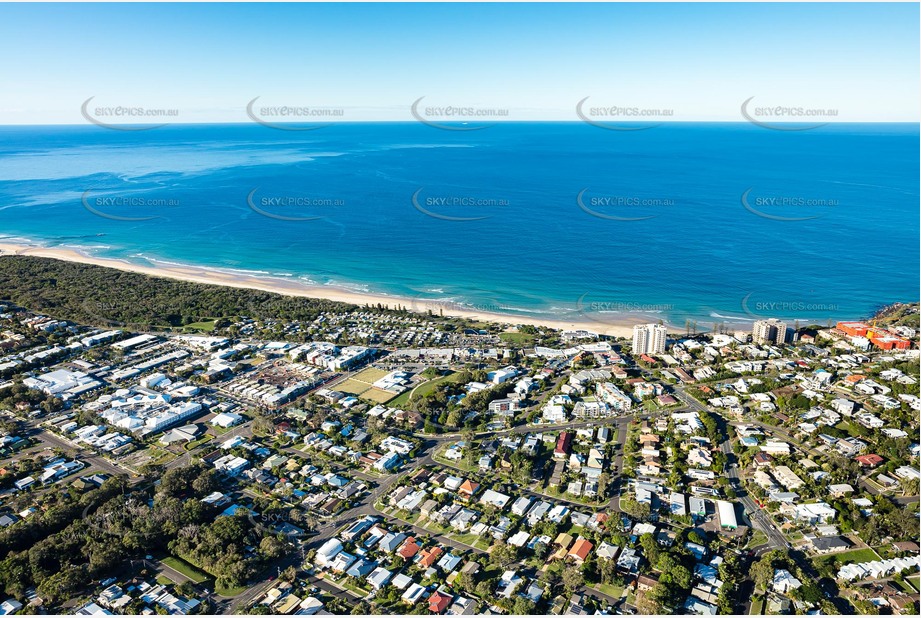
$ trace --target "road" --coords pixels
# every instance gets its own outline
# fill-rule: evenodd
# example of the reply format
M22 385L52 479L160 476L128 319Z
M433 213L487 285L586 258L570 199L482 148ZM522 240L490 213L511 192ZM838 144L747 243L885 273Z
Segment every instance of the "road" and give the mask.
M458 434L444 434L435 436L422 434L425 440L420 455L406 465L397 473L376 482L376 486L355 506L332 517L321 521L317 527L316 534L303 544L303 550L309 550L318 547L360 518L371 515L420 535L437 537L442 546L471 551L482 555L488 553L481 549L433 532L415 524L409 523L378 510L374 506L380 498L388 494L397 481L422 466L435 465L464 472L461 468L433 460L433 453L444 443L459 438ZM245 608L268 590L273 583L262 580L233 599L234 611ZM618 435L625 439L627 424L634 419L632 415L553 427L572 429L614 423L618 425ZM547 426L529 426L525 425L502 431L479 434L483 437L488 437L545 430ZM343 594L355 595L321 579L314 578L310 581L321 588L339 596ZM555 497L549 498L579 508L586 508L586 505ZM620 601L595 590L589 590L590 594L595 594L612 603ZM297 563L288 556L283 567ZM526 489L524 491L540 497L546 497Z
M63 450L73 457L78 457L83 460L110 474L118 476L131 476L130 471L119 467L115 464L102 457L87 451L76 445L39 426L29 423L27 424L31 430L30 435L33 435L43 442L59 449Z
M624 479L622 475L625 446L629 427L629 421L618 424L615 439L616 454L612 462L612 467L615 472L613 476L613 483L612 490L614 494L609 504L610 509L621 513L620 500L623 494L625 487Z
M774 436L778 437L792 444L805 453L813 457L821 457L823 453L814 448L806 446L800 441L795 438L784 428L768 424L752 419L747 419L743 422L739 421L732 421L727 424L734 427L744 425L751 426L755 426L768 431Z
M720 446L721 450L726 456L728 466L727 471L727 476L738 499L745 509L748 519L753 527L764 533L768 540L767 546L771 549L777 549L790 546L784 536L776 527L770 516L762 510L756 502L750 498L740 482L736 459L731 447L731 440L726 440Z
M194 584L195 582L185 575L160 561L155 561L143 560L142 562L151 569L164 575L168 578L177 583L183 583L189 581Z
M764 533L768 540L767 546L773 548L790 547L785 537L776 527L773 521L747 493L741 484L738 474L737 462L731 447L731 439L727 439L719 446L726 457L727 465L727 476L738 499L745 509L748 519L753 527ZM693 410L702 413L711 413L708 409L696 399L687 393L682 386L675 385L674 390L676 397ZM759 424L752 421L744 424ZM732 426L743 423L734 423L728 424Z

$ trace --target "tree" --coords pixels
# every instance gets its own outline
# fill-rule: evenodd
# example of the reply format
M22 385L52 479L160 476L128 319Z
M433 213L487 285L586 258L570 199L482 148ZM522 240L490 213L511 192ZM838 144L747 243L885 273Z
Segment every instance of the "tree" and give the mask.
M467 572L460 572L456 581L457 581L458 586L462 589L468 592L473 592L476 584L475 579L471 573Z
M266 536L261 541L259 547L260 554L267 560L272 561L276 560L285 554L285 544L275 536Z
M463 419L463 412L459 409L454 409L447 415L446 425L452 428L459 427Z
M564 569L562 575L562 583L567 597L573 594L573 592L583 584L583 575L581 570L579 567L572 565Z
M805 581L802 586L793 592L794 597L808 603L819 603L823 598L821 590L814 581Z
M751 565L750 573L757 590L767 590L770 583L773 579L775 568L775 562L778 558L784 556L780 551L774 550L765 554L756 562Z
M597 492L599 497L604 498L607 494L608 488L611 480L609 472L604 472L599 475Z
M518 596L514 602L511 613L515 615L529 615L535 610L535 603L531 600L521 596Z
M293 566L288 566L280 575L280 579L287 582L292 583L296 582L297 576L297 569Z
M207 470L201 474L193 481L192 486L197 495L204 496L220 489L220 484L213 470Z
M189 581L186 581L176 585L176 591L181 595L188 598L193 598L198 595L193 584Z
M644 556L651 564L658 564L660 549L652 534L647 533L639 536L639 543L642 547Z
M599 577L602 584L612 584L617 575L617 570L616 561L611 559L602 559L598 561L599 573Z
M351 615L367 615L371 614L371 608L367 601L361 600L352 608Z
M518 551L516 547L502 541L497 541L490 549L490 559L493 564L503 568L514 562L517 558Z
M274 432L274 424L270 418L262 415L256 415L251 426L253 434L260 437L271 436Z
M538 580L548 585L548 589L551 588L560 581L560 575L562 568L562 563L558 562L554 562L542 569L538 577Z
M88 578L86 568L70 565L44 579L38 586L37 590L42 598L50 604L56 604L68 599L83 587Z
M641 504L630 498L620 498L620 508L634 519L643 520L647 519L650 514L650 508L648 504Z

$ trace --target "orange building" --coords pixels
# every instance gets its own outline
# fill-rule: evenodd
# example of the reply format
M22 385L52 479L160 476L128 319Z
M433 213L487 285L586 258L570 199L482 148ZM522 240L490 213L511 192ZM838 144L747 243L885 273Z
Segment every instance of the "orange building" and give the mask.
M465 479L458 489L458 493L462 498L466 499L470 499L476 492L480 486L478 483Z
M442 547L435 546L421 551L418 563L423 567L428 568L435 564L443 553Z
M877 347L884 350L901 349L909 349L911 345L911 341L885 330L880 329L878 330L872 330L868 331L867 338Z
M870 327L866 324L862 322L837 322L836 328L848 335L853 336L865 337Z
M589 541L580 537L568 552L568 556L580 564L586 560L594 545Z

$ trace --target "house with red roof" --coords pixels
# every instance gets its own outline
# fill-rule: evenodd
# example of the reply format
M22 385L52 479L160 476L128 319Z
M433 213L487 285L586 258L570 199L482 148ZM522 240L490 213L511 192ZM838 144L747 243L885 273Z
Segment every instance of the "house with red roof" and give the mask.
M419 552L420 548L414 537L409 537L397 551L398 555L407 560L412 558Z
M442 548L437 546L435 546L421 551L418 563L422 568L428 568L434 565L444 552Z
M872 453L870 454L866 454L855 457L855 459L861 466L869 468L873 468L880 465L884 460L881 456Z
M556 458L566 458L569 454L573 437L572 433L564 431L559 435L553 455Z
M468 479L465 479L458 488L458 493L462 498L467 499L473 496L480 487L479 483L474 482Z
M453 596L446 594L440 590L436 590L428 599L429 608L429 613L434 614L441 614L448 608L453 600Z
M593 548L593 544L589 541L580 537L578 539L569 550L568 557L573 559L576 563L580 564L584 562Z

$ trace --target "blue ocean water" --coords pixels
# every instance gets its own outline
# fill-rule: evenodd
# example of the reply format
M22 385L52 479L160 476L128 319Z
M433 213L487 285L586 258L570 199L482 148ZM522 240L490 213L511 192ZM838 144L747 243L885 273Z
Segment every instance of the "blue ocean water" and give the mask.
M690 318L704 328L716 322L741 323L769 315L815 323L864 316L883 303L917 300L919 275L919 132L917 124L834 124L807 131L776 131L742 123L674 123L639 131L610 131L579 123L503 123L480 130L449 131L412 123L355 123L307 131L281 131L257 125L173 125L146 131L118 131L95 126L0 127L0 236L26 238L45 244L81 247L99 255L152 264L191 264L244 271L454 305L540 317L611 323L627 318L662 319L680 327Z

